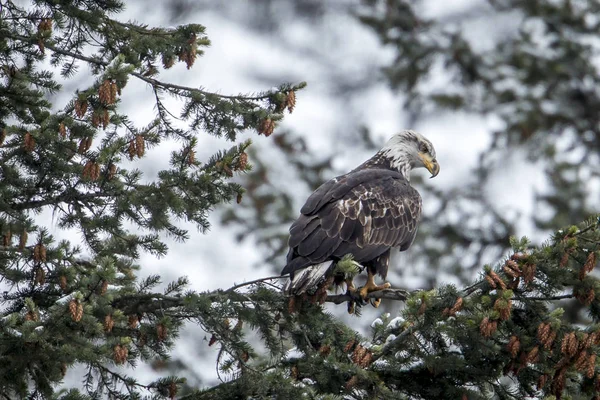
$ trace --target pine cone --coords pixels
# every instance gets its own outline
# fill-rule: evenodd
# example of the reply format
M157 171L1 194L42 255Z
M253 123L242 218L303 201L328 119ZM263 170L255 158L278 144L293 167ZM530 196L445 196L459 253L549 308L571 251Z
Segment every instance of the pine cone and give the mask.
M507 300L500 298L498 298L494 304L494 310L498 312L500 315L500 319L504 321L508 320L510 318L512 303L511 299Z
M47 18L43 18L38 25L38 33L42 34L46 32L48 32L52 30L52 20Z
M542 390L545 386L549 377L548 376L547 374L543 374L538 378L537 385L536 385L538 390Z
M161 323L156 326L157 337L159 341L163 341L167 338L168 330L166 326L163 324Z
M289 113L292 113L294 109L296 104L296 100L295 91L292 90L288 92L285 104L286 104Z
M110 164L108 168L108 178L109 180L113 178L117 171L117 167L115 164L111 163Z
M67 277L64 275L60 275L59 280L59 284L60 288L64 291L67 289L68 282L67 281Z
M164 68L167 69L171 68L174 65L175 61L175 57L172 55L168 55L163 54L162 59L162 63Z
M169 395L170 398L173 399L176 397L178 390L177 386L175 382L171 382L168 389Z
M538 359L539 349L539 348L540 347L536 346L528 352L526 358L526 363L536 363Z
M141 135L136 135L135 138L135 143L136 155L140 158L144 157L145 151L145 140L143 136Z
M77 152L80 154L83 154L85 151L86 142L86 138L82 138L79 143Z
M25 320L28 321L37 321L39 320L39 316L37 312L31 310L27 312L27 313L25 316Z
M98 90L98 94L100 102L106 105L109 105L114 103L114 99L112 97L111 82L108 80L104 80L102 84L100 86Z
M193 148L189 148L187 155L187 163L188 165L192 165L194 164L196 160L195 156L195 152Z
M345 387L346 390L349 391L352 389L357 385L358 381L358 377L355 375L354 375L346 382Z
M418 314L420 316L424 314L427 308L427 303L424 298L421 298L421 303L417 312L417 316Z
M568 251L564 253L560 261L559 266L561 267L565 267L567 264L569 260L569 253ZM564 381L563 384L564 386Z
M534 279L536 271L536 266L537 265L528 263L523 266L522 271L523 269L523 277L525 284L527 284L531 283Z
M480 333L485 337L490 337L492 334L496 332L497 328L497 321L493 320L490 321L488 317L485 317L480 324Z
M4 234L3 239L3 245L6 246L10 246L12 241L12 234L11 230L9 230Z
M35 273L34 282L39 285L43 285L45 283L46 277L46 273L44 269L41 267L39 266L35 268Z
M94 110L92 114L91 122L92 126L93 126L96 128L100 125L101 121L101 117L100 112L99 110Z
M454 316L457 312L461 310L463 305L463 298L461 297L459 297L456 301L452 308L449 310L449 314L450 316Z
M91 161L87 161L82 171L82 179L91 179L91 173L93 162Z
M108 110L106 109L104 109L100 118L100 121L102 124L103 129L106 129L110 122L110 115Z
M585 351L580 351L582 352L579 352L575 360L575 365L574 363L575 368L579 371L587 371L588 363L588 358L589 354Z
M299 370L297 366L298 365L293 365L295 366L292 366L290 373L291 378L295 380L298 380L299 376Z
M350 351L356 343L355 340L351 340L349 341L348 341L343 350L346 353Z
M19 239L19 250L23 251L25 247L27 242L28 236L28 232L25 230L24 230Z
M128 316L128 324L129 328L134 329L136 329L138 325L139 320L137 315L135 314L133 314Z
M489 274L490 276L502 290L506 290L506 283L502 280L500 276L493 271L490 271Z
M234 332L241 332L241 331L243 327L243 322L240 318L240 321L239 319L233 329Z
M237 166L236 165L236 170L242 170L242 171L247 167L248 161L248 157L247 153L243 152L239 155Z
M93 137L91 136L87 136L89 137L85 138L84 147L84 152L87 152L91 147L93 143Z
M557 332L555 331L551 331L547 339L543 344L545 350L549 350L552 348L552 344L553 345L557 335Z
M119 345L114 346L113 358L116 364L123 364L127 360L128 352L128 348L125 346Z
M75 113L78 118L82 118L86 113L87 112L88 104L87 100L81 99L77 99L75 103Z
M325 357L329 355L331 351L331 346L327 345L322 345L319 349L318 351L321 356Z
M590 354L588 358L588 362L586 374L587 378L591 378L590 379L594 376L595 372L595 367L597 354Z
M273 133L275 126L275 122L270 119L271 118L266 118L261 122L259 126L258 131L259 134L263 134L268 137L269 136Z
M108 287L108 281L106 280L102 280L102 282L100 286L99 293L100 295L104 295L107 291Z
M551 328L550 324L542 322L538 325L537 332L537 336L538 340L542 343L545 343L548 338L549 334L550 334Z
M569 357L573 357L576 354L578 346L578 341L576 337L575 332L570 332L564 336L561 345L561 352Z
M83 313L83 306L80 302L79 300L73 299L69 302L68 308L73 321L78 322L82 319Z
M491 288L492 289L496 289L497 286L496 283L492 277L486 274L485 277L486 281L487 281Z
M588 273L592 271L595 267L597 263L597 256L595 251L591 252L590 253L587 258L583 269Z
M360 365L359 364L365 356L367 352L367 349L362 346L360 344L356 346L352 355L352 360L354 364Z
M34 137L28 132L27 131L24 137L24 149L26 152L30 152L34 150L36 142L35 141Z
M59 125L58 131L60 135L63 139L66 138L67 134L65 124L61 122Z
M92 166L91 173L91 179L94 181L98 180L98 179L100 176L100 167L98 163L96 162L94 162Z
M34 246L33 255L33 259L35 263L40 263L41 259L41 244L36 244L38 245Z
M567 367L563 367L555 373L552 383L551 389L552 393L553 394L558 398L560 398L565 386L565 374Z
M509 353L510 353L512 358L515 358L518 353L520 349L520 342L517 336L513 335L510 339L508 344L507 345L507 349Z
M135 140L132 139L129 143L128 149L128 153L130 160L134 160L133 159L137 153L136 143Z
M111 314L107 315L106 314L104 321L104 328L105 332L110 333L112 330L114 326L114 320Z

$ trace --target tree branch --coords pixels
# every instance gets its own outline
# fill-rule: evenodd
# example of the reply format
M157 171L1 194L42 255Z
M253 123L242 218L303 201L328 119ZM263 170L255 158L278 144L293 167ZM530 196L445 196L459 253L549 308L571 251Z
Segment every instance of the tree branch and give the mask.
M399 289L389 288L381 290L368 293L366 297L368 299L386 299L400 301L405 301L413 293L421 291L421 289L410 291L403 289ZM330 302L335 304L339 304L350 301L355 301L356 298L348 294L342 294L338 295L328 295L325 301Z
M273 93L269 92L255 96L251 96L235 95L237 96L219 94L219 93L205 91L200 89L163 82L143 75L143 74L136 72L131 72L132 75L143 81L155 87L160 87L166 89L195 92L205 95L215 96L223 99L252 101L253 100L264 100L269 98ZM62 49L50 43L46 42L44 44L45 48L49 49L56 53L67 56L100 66L107 67L110 63L99 58L87 56ZM17 40L36 45L35 39L17 35L11 35L12 40Z

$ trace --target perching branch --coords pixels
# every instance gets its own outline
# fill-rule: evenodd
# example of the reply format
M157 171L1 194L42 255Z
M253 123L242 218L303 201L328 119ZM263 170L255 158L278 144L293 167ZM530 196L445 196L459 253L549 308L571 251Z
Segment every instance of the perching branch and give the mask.
M406 301L410 295L421 290L419 289L413 291L409 291L404 289L399 289L389 288L378 291L372 292L367 295L367 299L386 299L400 301ZM335 304L339 304L350 301L354 300L352 296L348 294L342 294L338 295L328 295L325 301L330 302Z

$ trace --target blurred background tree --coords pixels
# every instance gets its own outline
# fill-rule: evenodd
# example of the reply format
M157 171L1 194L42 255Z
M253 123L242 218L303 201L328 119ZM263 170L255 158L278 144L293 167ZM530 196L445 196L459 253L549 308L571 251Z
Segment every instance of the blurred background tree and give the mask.
M407 125L398 128L415 128L430 137L427 121L445 117L479 116L489 122L487 130L474 126L483 141L476 168L465 175L459 175L460 155L469 144L449 139L438 144L438 154L451 153L457 155L456 164L442 170L442 174L457 174L450 187L441 188L417 178L414 182L424 195L426 207L418 238L409 252L396 262L398 275L390 278L392 282L403 282L402 277L422 276L421 287L433 287L441 280L471 281L478 267L497 258L507 251L509 236L519 233L519 228L530 226L535 240L542 240L547 233L568 223L588 218L599 205L600 172L597 167L600 153L600 116L595 112L599 104L597 57L600 5L593 1L507 1L469 2L442 12L432 1L366 0L361 2L334 2L326 6L309 1L297 1L286 9L295 16L317 20L325 15L343 10L371 29L394 57L377 72L365 65L365 75L357 74L356 81L368 86L383 81L398 95L408 116ZM269 173L259 167L245 178L243 185L251 187L251 201L243 203L245 210L231 209L224 217L225 222L240 225L240 239L252 232L276 271L280 268L285 252L286 229L297 214L300 205L290 200L287 189L271 179ZM386 137L355 125L335 152L307 153L306 132L288 132L278 135L274 142L289 167L296 169L296 178L306 183L304 190L307 194L324 180L348 170L332 166L348 143L356 154L367 154L360 147L373 153ZM280 6L270 1L262 1L256 17L268 19L270 29L286 29ZM509 164L519 171L511 176L522 184L535 187L534 198L527 198L527 192L516 192L509 181L502 188L497 183ZM356 95L361 88L338 82L342 97ZM262 212L265 204L275 205L277 211ZM253 158L261 166L261 153L252 153ZM270 16L278 11L280 17L273 22ZM353 120L353 110L350 106L346 115Z

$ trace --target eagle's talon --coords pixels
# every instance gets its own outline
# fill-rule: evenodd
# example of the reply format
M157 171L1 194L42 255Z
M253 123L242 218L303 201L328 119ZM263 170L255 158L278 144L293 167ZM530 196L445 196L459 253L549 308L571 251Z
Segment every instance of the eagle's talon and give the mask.
M380 298L376 299L369 299L370 301L370 303L374 308L378 308L380 306L381 300Z
M347 288L346 294L352 298L348 301L347 308L348 314L355 314L355 307L357 303L360 306L364 305L364 301L357 291L355 287L352 279L348 279L345 281Z
M347 313L351 315L355 313L355 303L352 301L348 301L347 306Z
M358 290L358 294L365 303L367 301L367 297L369 293L378 291L386 289L391 287L390 283L386 282L381 285L375 284L374 278L374 274L369 271L366 284ZM381 302L381 299L369 299L369 301L373 307L378 308Z

